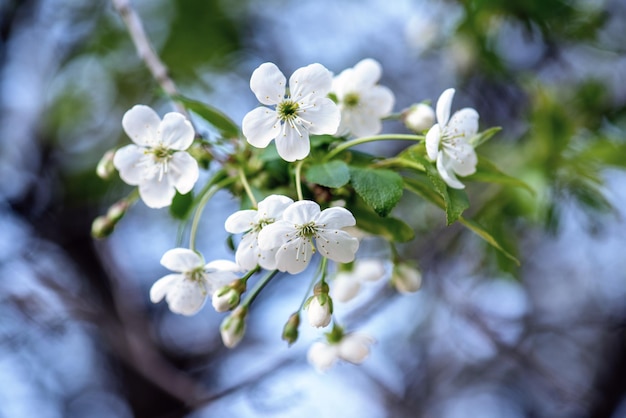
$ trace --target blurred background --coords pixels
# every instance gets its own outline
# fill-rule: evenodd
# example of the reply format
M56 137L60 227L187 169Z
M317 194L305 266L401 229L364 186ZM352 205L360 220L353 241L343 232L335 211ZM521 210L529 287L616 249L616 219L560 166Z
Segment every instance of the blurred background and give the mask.
M412 196L406 196L394 214L415 226L418 237L401 248L404 255L419 262L425 280L420 293L397 295L385 281L368 286L354 301L336 306L337 317L351 329L359 329L377 338L370 357L361 367L342 363L323 375L306 362L306 350L322 334L303 323L301 339L289 349L279 337L284 323L297 306L309 280L278 276L254 303L244 341L233 351L223 348L217 327L223 317L208 307L192 318L173 315L164 304L149 303L150 285L168 272L158 264L163 253L174 246L179 225L167 212L135 204L108 240L94 241L89 234L92 220L130 190L118 179L106 183L95 175L95 166L106 150L128 141L121 129L122 114L136 103L150 104L161 114L173 109L138 57L119 16L109 1L44 0L0 0L0 417L416 417L626 417L626 139L626 0L477 0L473 1L385 0L306 1L136 0L132 2L157 50L183 94L216 106L237 122L258 103L249 89L249 75L261 62L274 61L286 74L316 61L337 73L367 57L378 59L384 71L381 83L395 91L397 112L424 99L434 102L446 87L457 88L453 109L472 106L481 114L481 127L502 126L504 130L478 150L509 174L521 178L535 190L469 183L470 215L484 225L522 261L519 268L458 225L446 227L443 212ZM231 256L222 222L238 205L226 192L209 203L197 245L207 259ZM376 153L395 152L401 144L376 146ZM398 122L384 125L387 132L406 132ZM369 256L381 251L375 244L363 246Z

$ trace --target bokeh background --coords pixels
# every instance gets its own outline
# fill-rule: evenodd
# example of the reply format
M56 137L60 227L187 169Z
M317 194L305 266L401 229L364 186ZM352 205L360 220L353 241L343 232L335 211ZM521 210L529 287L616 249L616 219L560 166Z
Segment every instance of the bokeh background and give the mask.
M136 0L132 2L157 50L183 94L216 106L237 122L257 103L248 86L250 73L262 62L273 61L286 73L317 61L336 73L369 56L383 63L382 83L395 91L397 112L421 100L434 101L449 86L457 89L454 107L474 106L481 114L481 127L502 126L504 130L478 150L505 171L531 184L535 194L519 188L470 183L471 214L523 261L519 268L458 225L446 227L442 211L408 195L394 213L417 228L417 238L401 248L404 255L419 262L424 276L423 290L410 296L396 294L385 281L369 286L355 301L335 307L342 322L377 338L370 357L362 366L342 364L321 375L306 363L306 350L321 334L304 324L300 340L290 348L279 338L283 323L296 307L309 280L280 276L266 288L252 309L246 337L235 351L221 345L218 329L222 316L208 307L192 318L173 315L164 304L151 305L147 292L154 281L168 272L159 265L160 256L175 245L179 223L163 211L136 204L108 240L94 241L90 236L91 221L130 189L117 179L106 183L95 175L95 165L106 150L127 141L121 130L121 115L136 103L150 104L162 114L173 109L136 54L119 15L108 1L44 0L0 0L0 417L397 417L626 417L626 409L626 139L626 2L622 0L435 1L421 0L265 0ZM231 256L222 222L238 203L224 192L210 202L197 244L207 259ZM376 153L394 153L401 143L374 147ZM386 132L406 132L400 123L388 122ZM365 246L367 255L385 255L377 245Z

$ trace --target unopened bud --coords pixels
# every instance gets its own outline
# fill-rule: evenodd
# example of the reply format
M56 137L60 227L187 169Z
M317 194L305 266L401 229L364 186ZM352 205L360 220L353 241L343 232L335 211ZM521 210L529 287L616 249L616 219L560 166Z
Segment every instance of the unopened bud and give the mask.
M401 263L394 267L392 277L392 283L399 292L404 293L410 293L415 292L421 288L422 282L422 275L418 269L407 264Z
M107 237L113 232L115 224L106 216L100 216L93 220L91 231L92 237L98 239L102 239Z
M108 150L103 156L98 163L96 169L96 174L101 178L105 180L109 179L115 171L115 168L113 163L113 159L115 154L115 150Z
M222 340L225 346L229 348L233 348L239 344L245 333L245 328L246 326L245 321L248 309L240 306L221 322L220 331Z
M187 151L198 163L199 166L207 170L210 164L213 159L213 155L211 154L210 147L206 142L194 142L191 147L188 148Z
M403 112L402 119L406 127L412 131L420 133L431 128L435 121L435 113L431 106L424 103L413 104L407 111Z
M332 314L332 300L329 295L326 293L311 297L307 308L308 316L308 320L311 326L319 328L328 326L331 320Z
M229 285L223 287L219 290L213 294L212 300L212 304L214 308L217 312L223 312L231 310L235 308L239 304L240 300L240 293Z
M109 219L114 225L123 217L130 206L130 203L126 199L122 199L111 206L108 210L106 215Z
M299 334L298 330L300 323L300 317L299 312L295 312L290 316L283 329L282 338L283 340L287 341L290 346L298 339Z

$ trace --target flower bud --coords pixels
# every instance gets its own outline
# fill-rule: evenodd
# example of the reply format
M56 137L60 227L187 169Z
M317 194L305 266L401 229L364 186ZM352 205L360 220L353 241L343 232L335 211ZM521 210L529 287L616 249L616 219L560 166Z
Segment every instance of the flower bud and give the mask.
M108 180L112 175L114 171L115 173L115 168L113 162L114 156L115 154L115 150L108 150L103 156L98 163L96 169L96 173L101 179Z
M420 289L422 282L422 275L418 269L407 264L402 263L394 266L392 277L392 283L399 292L404 293L410 293L415 292Z
M115 223L110 220L107 216L100 216L93 220L91 231L92 237L98 239L106 238L108 236L112 233L114 229Z
M361 285L359 280L355 277L354 278L353 272L338 272L333 282L333 287L332 291L333 295L333 299L337 300L341 302L346 302L354 298L358 293L360 289Z
M232 348L239 344L245 333L245 321L247 313L247 308L239 307L222 321L220 328L221 337L225 347Z
M431 106L423 103L413 104L408 110L403 112L402 119L406 127L412 131L420 133L431 128L435 122L435 113Z
M212 299L212 305L217 312L225 312L233 309L239 304L240 300L240 294L234 289L229 286L225 286L213 294Z
M114 225L123 217L130 206L130 203L126 199L122 199L111 206L108 210L106 215L109 219Z
M292 314L283 328L282 339L288 342L289 345L292 345L297 339L299 334L298 330L300 322L299 311Z
M326 327L330 322L332 314L332 300L328 294L320 294L311 298L307 307L308 315L308 319L311 326L319 328L322 327Z

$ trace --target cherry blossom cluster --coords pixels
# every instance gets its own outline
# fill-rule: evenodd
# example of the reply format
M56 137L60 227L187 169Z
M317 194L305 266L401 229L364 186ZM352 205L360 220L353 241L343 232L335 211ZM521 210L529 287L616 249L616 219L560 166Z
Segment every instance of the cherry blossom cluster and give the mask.
M216 312L229 312L219 328L226 347L235 347L245 335L247 317L255 297L276 274L300 275L314 262L317 269L301 305L284 324L282 336L291 345L297 340L301 314L305 311L310 325L316 328L329 328L324 341L314 342L307 357L318 370L326 370L338 360L359 364L368 356L373 338L358 332L345 332L336 317L335 305L355 299L361 288L385 278L402 294L417 291L422 285L422 275L414 262L402 259L394 249L392 258L357 257L362 231L345 198L355 191L340 183L341 192L334 197L332 187L310 186L300 178L302 165L312 155L312 138L321 135L332 136L332 147L325 150L327 159L341 155L341 151L355 145L376 140L395 139L395 135L379 136L385 119L400 119L413 134L402 137L422 145L423 158L433 164L444 183L452 189L464 189L457 176L468 176L476 171L477 159L473 141L478 132L478 112L468 107L450 115L454 88L444 91L437 102L435 111L426 103L418 103L394 115L395 98L391 90L378 84L382 74L382 66L374 59L365 59L335 76L319 62L298 69L287 79L274 63L263 63L252 74L249 86L261 105L247 113L242 121L240 138L234 139L232 158L211 162L217 173L199 193L190 232L190 246L170 249L163 256L160 263L171 272L155 282L150 291L150 300L156 304L164 299L172 312L183 315L197 315L209 298ZM132 143L108 152L97 167L100 177L109 177L116 169L122 181L138 189L93 222L93 233L97 238L108 235L132 203L139 198L150 208L163 208L171 205L175 197L193 192L199 177L200 166L192 145L211 149L211 142L197 135L190 120L179 113L167 113L162 119L149 106L137 105L123 115L122 126ZM233 260L215 260L207 262L195 247L198 219L205 204L221 187L248 203L225 219L224 227L236 243ZM279 157L290 165L296 178L284 180L278 187L252 190L247 178L245 161L273 143ZM314 190L327 190L327 196L316 194ZM412 167L424 166L419 158ZM302 190L303 184L308 187L306 199ZM339 158L338 165L343 168L346 163ZM247 285L255 281L254 289Z

